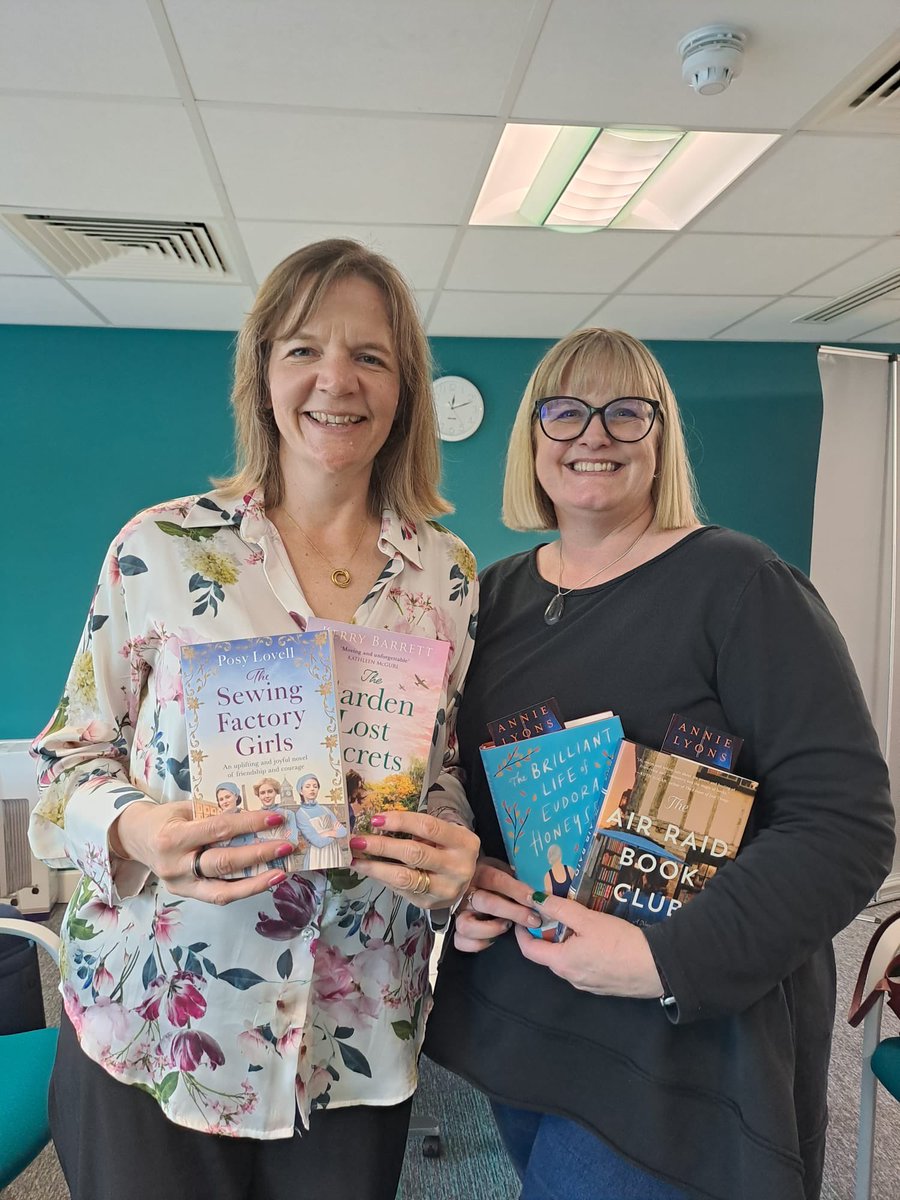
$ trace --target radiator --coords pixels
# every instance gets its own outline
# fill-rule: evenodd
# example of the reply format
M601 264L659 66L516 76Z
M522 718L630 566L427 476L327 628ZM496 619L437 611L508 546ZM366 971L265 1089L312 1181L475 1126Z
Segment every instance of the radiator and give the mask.
M0 741L0 901L17 907L25 915L48 914L61 891L71 893L71 880L61 889L60 884L67 876L77 880L77 871L53 871L32 856L27 838L27 830L30 812L38 800L34 762L28 753L29 741Z

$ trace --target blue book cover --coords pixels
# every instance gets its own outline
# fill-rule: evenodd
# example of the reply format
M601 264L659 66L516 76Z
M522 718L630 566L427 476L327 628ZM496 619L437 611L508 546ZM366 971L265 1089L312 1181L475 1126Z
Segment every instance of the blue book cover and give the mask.
M607 787L623 732L619 717L608 716L522 741L501 746L485 745L480 750L509 861L518 877L536 890L566 898L585 842L591 837ZM555 921L534 935L551 938L556 930Z
M294 844L294 854L265 864L294 872L349 866L349 817L341 765L332 636L327 630L183 646L181 656L194 817L207 817L219 811L266 810L282 814L282 824L255 835L243 835L231 843L270 839ZM247 875L262 868L248 868Z

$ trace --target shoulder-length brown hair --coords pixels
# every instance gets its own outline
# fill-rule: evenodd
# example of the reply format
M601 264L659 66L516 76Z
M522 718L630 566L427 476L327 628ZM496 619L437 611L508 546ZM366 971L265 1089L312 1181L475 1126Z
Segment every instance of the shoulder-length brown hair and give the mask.
M283 260L264 281L238 335L232 396L235 425L237 473L215 483L230 497L261 487L267 508L281 504L284 486L279 459L279 435L271 408L268 371L272 342L303 326L337 282L356 276L369 281L381 290L394 343L399 375L399 402L392 430L374 461L370 486L370 506L377 516L388 506L404 520L413 522L453 511L439 493L440 459L432 394L432 364L429 346L410 288L391 262L357 242L347 239L327 239L302 248Z
M644 344L625 332L591 327L574 332L553 346L539 363L527 385L515 419L508 448L502 509L503 522L510 528L523 531L556 529L557 519L552 502L536 477L534 447L535 431L534 400L562 393L563 388L573 396L602 379L615 394L647 397L660 401L657 474L650 492L659 529L683 528L698 523L698 505L694 478L686 450L680 415L675 397L660 364Z

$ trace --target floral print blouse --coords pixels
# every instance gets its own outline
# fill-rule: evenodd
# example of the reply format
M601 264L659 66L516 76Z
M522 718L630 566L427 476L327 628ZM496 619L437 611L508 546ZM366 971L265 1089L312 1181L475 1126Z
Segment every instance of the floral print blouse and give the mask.
M235 503L214 492L167 503L142 512L121 531L108 551L84 633L58 709L33 749L40 760L41 799L33 814L29 837L35 854L56 868L76 865L84 873L62 924L61 986L65 1007L85 1052L116 1078L151 1091L170 1120L206 1132L262 1138L286 1137L317 1108L402 1102L416 1086L416 1063L429 1003L428 963L433 937L425 914L386 887L343 869L292 875L270 891L220 907L171 894L142 864L112 859L107 832L124 807L136 801L174 802L191 794L178 652L182 644L288 632L312 616L281 541L256 492ZM452 645L448 682L438 715L429 770L431 812L472 823L455 770L455 712L472 649L477 589L474 558L463 542L435 523L406 524L385 510L378 548L390 558L354 617L361 624L448 640Z

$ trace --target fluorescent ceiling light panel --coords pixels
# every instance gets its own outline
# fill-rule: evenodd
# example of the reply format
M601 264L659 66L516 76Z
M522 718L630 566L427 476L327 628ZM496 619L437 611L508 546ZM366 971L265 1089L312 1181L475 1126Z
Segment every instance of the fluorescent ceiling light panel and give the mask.
M507 124L470 220L471 225L539 226L573 232L586 232L604 228L681 229L739 176L778 139L778 135L625 128Z

